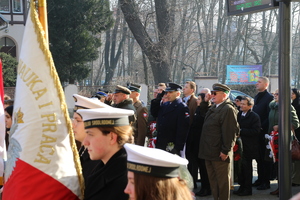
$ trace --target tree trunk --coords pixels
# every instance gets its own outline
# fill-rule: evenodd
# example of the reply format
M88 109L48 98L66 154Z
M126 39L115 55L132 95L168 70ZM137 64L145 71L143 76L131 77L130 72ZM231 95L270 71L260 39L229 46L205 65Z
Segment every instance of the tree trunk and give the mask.
M124 17L133 35L137 42L140 46L143 52L147 57L150 63L154 78L154 82L157 84L160 82L171 82L170 59L169 50L171 38L170 37L170 30L172 30L169 17L170 11L168 8L166 0L156 0L155 3L157 19L157 24L159 31L159 41L156 43L153 42L146 31L139 17L133 0L119 0Z
M120 9L118 9L117 12L117 16L114 27L112 31L112 34L110 30L106 31L105 53L105 69L106 73L104 86L105 85L109 85L114 75L122 50L122 48L126 38L127 28L125 22L124 22L122 27L120 28L120 24L121 20L120 15ZM123 29L121 37L121 39L118 45L118 49L116 51L118 30L121 29L122 28Z

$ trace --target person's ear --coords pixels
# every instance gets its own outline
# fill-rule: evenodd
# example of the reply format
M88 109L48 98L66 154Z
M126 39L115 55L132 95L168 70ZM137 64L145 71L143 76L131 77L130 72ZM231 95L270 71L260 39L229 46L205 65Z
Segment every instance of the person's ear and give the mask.
M111 138L110 143L113 144L117 143L117 141L118 135L116 133L112 132L110 132L110 136Z

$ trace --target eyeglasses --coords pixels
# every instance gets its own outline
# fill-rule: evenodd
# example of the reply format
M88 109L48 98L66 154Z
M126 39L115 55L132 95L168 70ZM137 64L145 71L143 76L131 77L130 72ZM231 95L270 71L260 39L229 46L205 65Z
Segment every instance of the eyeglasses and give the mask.
M280 93L275 93L273 94L278 96L279 94Z
M236 103L237 102L241 101L239 99L235 99Z

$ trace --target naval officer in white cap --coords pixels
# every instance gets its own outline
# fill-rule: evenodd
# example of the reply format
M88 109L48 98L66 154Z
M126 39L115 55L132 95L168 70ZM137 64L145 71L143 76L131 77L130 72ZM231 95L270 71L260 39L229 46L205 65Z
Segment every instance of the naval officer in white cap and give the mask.
M127 157L125 149L123 147L124 144L133 141L133 132L132 128L129 124L128 116L133 115L134 111L125 109L111 108L99 108L97 109L81 109L77 111L83 118L86 131L86 136L82 143L88 150L91 160L100 160L103 162L103 166L95 170L86 180L86 187L84 193L84 200L97 200L101 199L110 200L128 200L128 195L123 192L127 184Z
M93 169L97 167L101 167L102 163L102 161L96 160L95 161L91 160L88 153L86 149L82 143L86 135L83 121L82 117L77 111L81 109L103 108L109 107L111 107L99 101L98 99L85 97L77 94L73 94L73 99L74 97L75 104L72 122L72 127L74 134L75 140L80 143L79 152L80 160L82 168L82 173L85 180L89 176Z
M84 139L86 134L85 134L83 122L82 118L77 112L77 110L82 109L104 108L112 107L108 105L99 101L98 99L94 98L90 98L82 96L77 94L73 94L73 96L75 103L72 123L73 127L73 130L75 137L76 140L82 143L83 139Z
M131 144L125 144L124 146L127 152L128 183L126 188L124 192L130 195L130 200L193 200L192 194L185 181L179 177L179 167L182 165L187 165L188 161L185 159L178 156L159 149L155 149Z

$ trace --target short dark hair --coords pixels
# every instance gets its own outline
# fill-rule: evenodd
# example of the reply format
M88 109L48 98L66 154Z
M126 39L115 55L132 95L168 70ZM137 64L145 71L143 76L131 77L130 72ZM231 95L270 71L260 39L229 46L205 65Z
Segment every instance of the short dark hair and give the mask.
M297 99L300 98L300 92L297 88L293 88L292 91L296 96Z
M237 99L241 101L242 100L242 96L238 96L234 99L236 100Z
M205 98L205 96L207 94L204 93L199 93L198 96L201 96L202 100L203 102Z
M243 96L241 100L246 100L247 101L247 105L250 105L248 106L253 105L254 105L254 102L252 98L245 96Z
M268 77L264 76L261 76L257 78L264 80L263 81L269 85L270 81L269 81Z
M13 105L11 105L9 106L4 109L10 116L11 118L13 115Z

